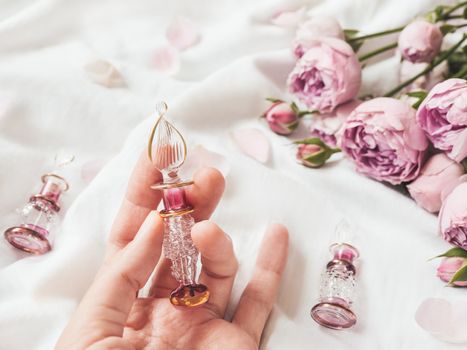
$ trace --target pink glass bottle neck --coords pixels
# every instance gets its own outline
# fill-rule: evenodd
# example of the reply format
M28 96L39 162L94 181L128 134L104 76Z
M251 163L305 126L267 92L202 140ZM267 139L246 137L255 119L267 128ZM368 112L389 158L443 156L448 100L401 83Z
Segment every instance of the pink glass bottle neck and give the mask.
M351 264L353 264L354 260L358 258L359 254L356 248L348 244L344 243L338 243L340 244L335 244L331 246L330 250L333 257L333 260L338 260L345 261Z
M55 182L50 179L48 179L44 184L41 189L39 194L43 196L49 200L57 204L60 196L62 192L62 190L59 184Z
M189 206L186 200L186 194L184 188L171 188L163 190L163 201L165 209L169 211L175 211L187 208Z

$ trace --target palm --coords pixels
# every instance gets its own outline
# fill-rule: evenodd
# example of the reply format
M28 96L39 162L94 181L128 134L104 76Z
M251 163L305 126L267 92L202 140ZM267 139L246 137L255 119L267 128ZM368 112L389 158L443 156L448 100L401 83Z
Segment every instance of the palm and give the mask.
M161 217L150 210L156 208L161 198L159 192L146 190L153 184L162 181L161 174L155 170L146 157L142 156L133 173L126 197L112 229L107 256L104 264L57 343L56 349L87 349L91 350L116 349L134 350L151 349L257 349L264 326L274 302L287 255L288 235L286 229L278 224L270 226L261 247L253 276L243 293L235 312L232 322L223 319L228 304L238 265L234 254L232 241L217 225L205 221L212 213L221 197L224 187L224 179L218 171L211 169L201 170L194 175L195 185L186 190L187 199L196 209L192 217L198 222L192 229L191 236L200 253L202 266L199 276L199 282L209 287L211 293L209 302L194 309L184 308L174 308L167 296L178 284L170 272L170 262L166 259L161 259L163 234L163 223ZM137 291L146 284L154 271L154 276L149 298L136 298Z
M245 331L235 324L221 319L211 307L204 305L194 309L176 309L167 298L137 298L129 317L124 333L124 339L133 345L136 350L143 349L228 349L256 349L257 345L253 338Z

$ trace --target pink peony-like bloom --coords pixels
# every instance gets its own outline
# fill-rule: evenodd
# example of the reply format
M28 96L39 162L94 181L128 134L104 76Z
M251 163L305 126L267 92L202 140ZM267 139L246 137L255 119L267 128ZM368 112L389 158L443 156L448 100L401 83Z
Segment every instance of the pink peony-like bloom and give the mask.
M442 260L437 270L437 275L442 281L446 282L450 282L455 273L463 266L465 262L465 258L453 257L447 257ZM452 284L458 286L467 286L467 282L461 281L457 281Z
M416 20L405 27L399 35L398 44L399 51L404 58L412 62L430 62L439 53L443 38L443 34L437 25L424 20Z
M440 232L444 239L448 242L464 249L467 249L467 182L463 182L453 189L444 201L439 214L439 224Z
M421 170L421 174L410 184L407 186L411 196L416 201L418 205L430 212L438 212L441 207L442 201L452 190L459 182L459 178L463 175L464 171L463 166L451 160L445 154L441 153L430 158Z
M264 114L267 121L271 130L276 133L280 135L288 135L292 133L297 127L299 123L299 119L296 113L289 104L283 101L279 101L273 103Z
M315 40L320 37L332 37L344 40L345 36L342 28L339 23L334 17L328 16L321 16L317 17L313 17L308 20L299 26L293 44L293 49L294 55L298 58L302 57L307 50L314 45Z
M339 145L341 137L340 132L343 124L351 113L361 102L360 100L353 100L344 104L337 106L335 110L328 114L322 114L313 116L310 125L310 135L319 138L330 146L335 147Z
M288 89L292 93L310 109L319 111L321 113L329 113L338 105L346 102L356 97L358 93L361 83L361 66L355 54L352 49L345 41L334 38L322 38L315 41L305 54L299 59L295 67L288 78Z
M457 162L460 162L467 157L467 84L466 80L452 78L438 84L431 90L420 106L417 113L417 121L428 137L436 148L447 152L448 156Z
M381 97L364 102L355 109L343 125L341 148L355 163L358 171L363 174L380 181L385 181L395 185L415 179L418 175L425 157L428 142L423 132L415 121L415 110L408 104L396 99Z

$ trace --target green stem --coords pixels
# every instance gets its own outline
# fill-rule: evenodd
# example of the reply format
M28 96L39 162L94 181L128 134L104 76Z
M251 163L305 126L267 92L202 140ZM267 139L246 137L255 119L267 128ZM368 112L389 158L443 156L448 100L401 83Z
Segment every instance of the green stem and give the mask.
M450 77L451 78L465 78L463 77L467 75L467 65L464 65L458 72Z
M404 28L404 26L400 27L398 27L396 28L383 31L370 34L352 38L347 41L349 42L354 42L371 38L373 38L390 34L402 31Z
M454 12L458 9L462 7L467 6L467 1L463 1L452 7L444 14L443 18L445 18L449 16L450 14Z
M452 55L461 45L467 38L467 35L464 34L461 40L459 41L452 47L449 50L442 54L436 59L431 62L426 68L416 75L400 84L382 96L386 97L391 97L398 92L416 80L420 77L426 74L432 70L432 69L440 64Z
M393 49L397 47L397 42L395 42L377 49L373 51L371 51L363 55L358 58L360 62L362 62L368 59L386 51Z

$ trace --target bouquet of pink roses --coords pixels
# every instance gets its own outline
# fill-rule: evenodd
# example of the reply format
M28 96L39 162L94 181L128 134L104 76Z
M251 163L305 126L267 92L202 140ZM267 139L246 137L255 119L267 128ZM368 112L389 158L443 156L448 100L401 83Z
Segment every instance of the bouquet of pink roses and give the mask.
M456 247L441 255L444 259L438 269L438 276L450 285L467 286L467 174L467 67L467 35L459 29L467 25L467 0L456 5L448 6L442 5L405 26L363 36L356 30L343 30L336 20L328 17L312 18L299 25L292 47L296 63L287 80L288 91L297 101L290 103L276 99L264 115L272 131L282 135L291 135L304 116L308 116L309 138L297 141L296 159L303 165L314 168L320 167L336 153L341 152L354 163L357 171L375 180L405 186L418 205L430 212L439 212L439 228L441 236ZM400 58L400 84L380 97L370 96L358 98L365 61L392 49ZM366 40L398 33L397 41L366 53L360 54ZM454 44L448 45L447 35L457 40ZM306 109L301 111L297 104Z

